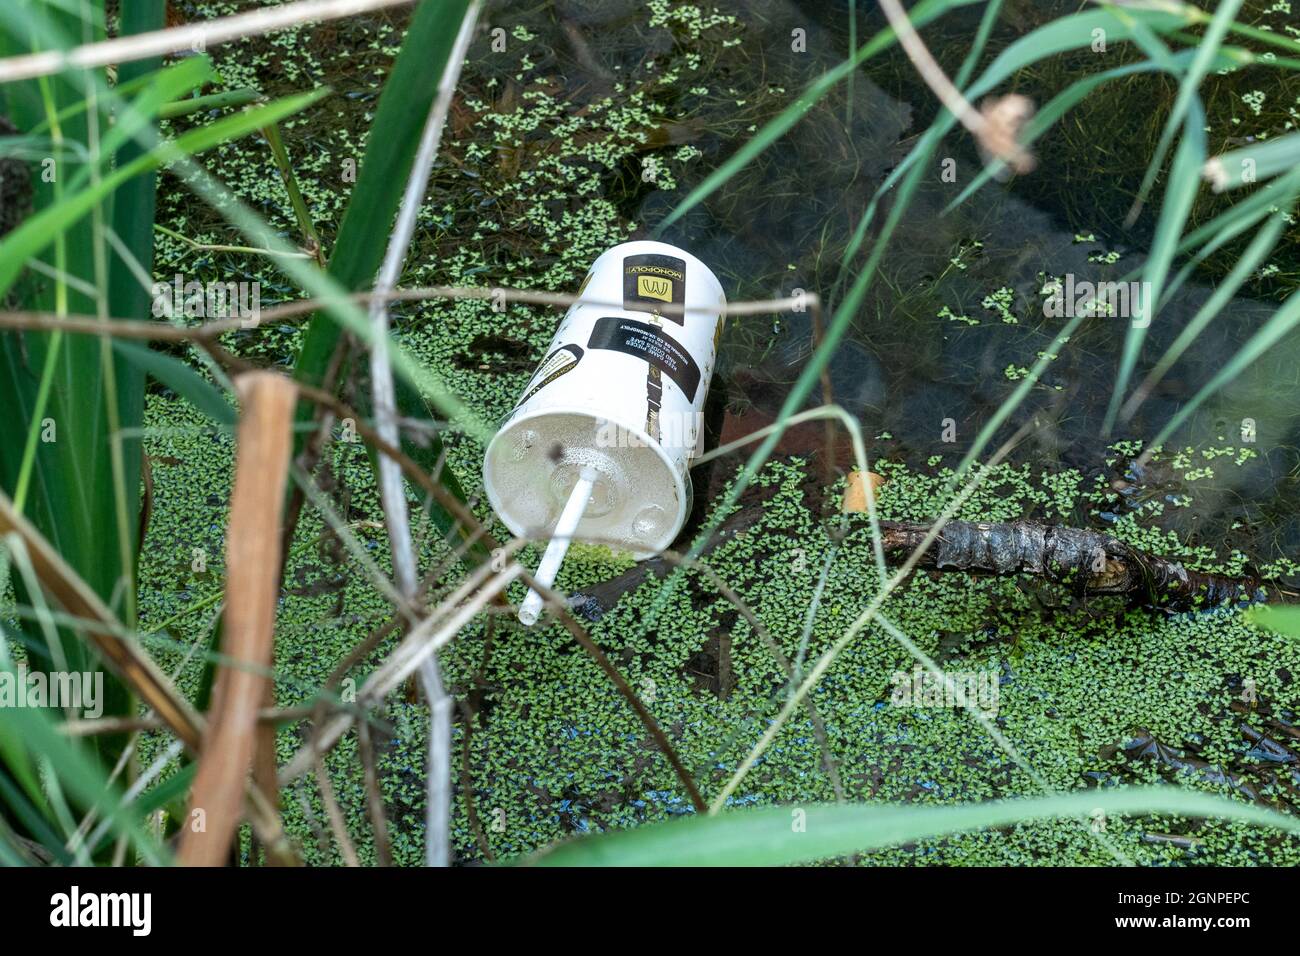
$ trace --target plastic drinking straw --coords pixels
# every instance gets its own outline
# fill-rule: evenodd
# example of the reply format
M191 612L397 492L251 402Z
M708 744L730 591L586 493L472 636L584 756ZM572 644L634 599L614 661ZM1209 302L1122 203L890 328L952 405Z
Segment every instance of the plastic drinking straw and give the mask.
M552 585L579 524L587 507L598 472L589 467L584 466L561 513L534 577L539 584L548 588ZM531 627L539 618L543 602L541 594L531 588L517 615L522 624Z

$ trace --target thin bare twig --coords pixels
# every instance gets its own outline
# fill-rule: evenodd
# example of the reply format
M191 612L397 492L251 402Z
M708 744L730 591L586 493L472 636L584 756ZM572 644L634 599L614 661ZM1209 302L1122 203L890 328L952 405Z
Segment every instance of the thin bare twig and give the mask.
M364 708L378 703L419 667L426 657L448 642L486 604L518 577L523 570L519 562L512 562L500 572L493 572L489 565L480 566L416 627L412 630L388 659L371 673L357 693L357 704ZM281 786L286 785L301 776L311 765L312 752L330 749L350 728L354 719L353 714L341 714L318 729L311 742L300 749L280 773ZM513 542L505 548L516 550L523 544Z
M105 321L93 315L27 311L0 312L0 329L40 331L61 331L67 334L105 336L166 342L203 342L233 331L252 329L274 322L278 323L315 313L336 300L325 298L305 298L260 310L256 316L218 319L191 326L178 325L118 317ZM566 307L579 303L620 310L621 302L561 293L506 288L439 286L392 290L386 293L358 292L338 298L360 304L367 304L378 299L390 302L424 301L441 299L472 300ZM810 293L799 297L733 302L722 309L722 316L766 315L820 305L817 297ZM718 312L717 306L688 308L678 304L666 303L659 307L664 314L680 315L693 311Z
M371 11L408 4L412 0L300 0L300 2L265 8L162 30L141 33L85 44L66 51L45 51L0 59L0 83L45 76L71 69L88 69L194 50L291 28L302 24L344 18Z
M349 867L359 867L360 863L353 843L347 829L345 819L335 796L328 772L324 764L323 755L318 751L313 751L313 763L316 779L329 823L345 863Z
M879 4L899 40L900 44L922 78L944 105L976 138L983 148L1017 172L1028 172L1034 168L1035 160L1017 140L1023 103L1028 103L1023 97L1005 97L991 103L983 110L977 110L952 83L929 51L911 23L899 0L879 0Z
M387 822L382 794L379 784L375 750L369 724L365 721L361 721L358 726L358 752L363 768L368 810L371 819L374 835L376 858L379 866L388 867L393 865Z
M464 504L437 482L397 446L382 439L357 411L328 391L298 382L299 397L330 409L339 420L346 419L353 421L359 438L378 452L397 461L408 479L414 482L427 492L454 517L468 527L481 528ZM228 367L250 370L257 367L227 352L213 343L204 342L202 347ZM492 549L499 546L493 537L484 529L479 536L487 548Z
M141 717L125 718L102 717L94 719L81 719L67 720L57 726L58 732L70 737L80 737L129 733L150 732L169 729L166 723L156 716L147 715ZM315 711L315 705L280 708L261 708L256 715L259 724L277 725L299 721L312 716Z

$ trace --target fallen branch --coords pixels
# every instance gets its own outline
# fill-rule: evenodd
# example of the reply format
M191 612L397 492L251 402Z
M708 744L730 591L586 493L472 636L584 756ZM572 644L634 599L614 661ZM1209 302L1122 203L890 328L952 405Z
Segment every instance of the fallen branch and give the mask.
M1071 587L1081 595L1124 595L1137 604L1172 610L1188 610L1253 600L1261 581L1248 577L1237 578L1191 570L1180 562L1147 553L1099 531L1045 525L1034 521L995 523L948 521L940 533L936 545L922 556L919 565L943 572L948 570L1002 575L1030 574ZM881 521L886 556L895 560L912 553L931 529L929 524Z
M1254 577L1234 577L1196 571L1175 560L1150 554L1097 531L1047 525L1033 520L1002 523L951 521L945 523L933 547L921 554L916 564L932 570L1001 575L1028 574L1070 587L1078 594L1127 596L1134 604L1176 611L1198 609L1253 600L1262 583ZM642 562L623 574L583 589L570 597L570 605L582 616L594 620L613 607L624 593L667 573L672 563L666 555ZM917 550L933 525L922 523L880 521L884 554L892 564L904 561ZM723 522L719 536L701 554L706 556L716 546L746 533L761 517L762 502L752 502Z

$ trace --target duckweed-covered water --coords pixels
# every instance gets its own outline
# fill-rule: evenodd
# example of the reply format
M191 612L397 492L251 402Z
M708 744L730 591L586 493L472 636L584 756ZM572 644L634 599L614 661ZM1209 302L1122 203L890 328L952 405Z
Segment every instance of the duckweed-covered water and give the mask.
M799 710L735 793L736 805L842 799L941 803L1162 780L1294 810L1300 781L1300 647L1250 624L1236 608L1179 617L1074 597L1025 581L948 574L917 576L886 605L888 619L949 670L984 677L996 691L996 726L1015 749L1015 760L959 708L890 703L915 662L885 631L872 626L837 661L813 694L826 734ZM882 25L874 5L777 3L606 2L490 5L467 65L402 285L456 284L574 290L595 255L619 241L649 235L686 194L821 73ZM1141 263L1159 201L1128 230L1122 225L1175 92L1172 82L1149 75L1105 87L1038 144L1039 169L1010 183L994 182L946 212L981 166L968 135L949 133L883 258L878 277L829 369L830 396L862 423L888 518L924 520L938 514L951 468L1065 323L1043 309L1053 279L1114 280ZM1120 431L1100 434L1127 322L1106 316L1085 321L994 441L1036 425L961 510L967 520L1040 519L1107 530L1134 544L1233 574L1256 568L1293 587L1300 533L1294 343L1282 343L1201 410L1151 464L1135 469L1133 457L1297 284L1293 226L1277 253ZM443 657L457 700L454 845L460 863L512 857L572 834L632 825L691 810L671 769L601 671L559 626L526 631L501 615L469 626ZM732 300L842 291L841 254L875 191L934 118L936 106L905 60L892 54L871 62L719 191L661 233L712 266ZM786 676L760 635L696 573L671 586L600 549L575 548L558 583L585 596L589 630L657 717L707 796L718 792L779 709ZM818 423L793 427L729 521L737 531L707 557L791 660L813 661L859 613L879 586L864 521L841 537L829 523L850 456ZM347 201L346 161L359 159L380 86L402 37L403 13L365 17L212 51L228 87L255 86L273 95L328 82L337 93L284 130L296 174L328 248ZM233 441L161 388L147 407L155 493L140 596L143 621L183 647L206 636L220 592ZM1221 822L1136 818L1030 824L867 854L860 863L1293 863L1298 841ZM339 533L309 508L294 544L277 629L277 702L305 703L349 650L388 617L388 607ZM403 341L487 422L509 411L560 317L556 311L461 300L395 307ZM711 442L728 441L771 423L814 345L810 314L735 317L724 335L709 416ZM396 694L378 715L381 780L399 861L422 859L427 709ZM1208 81L1210 149L1295 127L1298 90L1262 70ZM386 541L364 446L336 441L316 478L361 549L387 569ZM240 144L215 152L207 166L290 235L293 214L268 152ZM206 252L161 236L157 275L261 280L264 302L295 293L263 259ZM1151 326L1142 371L1162 353L1234 260L1215 256L1178 291ZM348 737L326 760L362 856L374 858L355 737ZM1133 57L1121 47L1069 56L1018 75L1013 89L1042 102L1081 74ZM303 778L286 796L285 815L310 860L337 863L314 782ZM168 227L208 244L234 241L222 220L164 177L159 206ZM977 5L948 16L925 34L949 74L958 71L983 8ZM256 361L290 365L301 331L288 325L233 333L227 345ZM1068 9L1056 3L1005 3L986 56ZM737 474L735 455L696 472L697 528ZM482 446L450 431L448 460L466 489L478 489ZM1284 4L1252 4L1249 21L1296 32ZM429 567L445 553L434 531L416 528ZM247 4L188 4L192 17L228 13ZM280 732L282 761L305 739L298 725ZM357 687L391 642L351 673ZM197 694L200 668L191 662L181 682ZM1193 214L1198 223L1223 206L1206 198ZM360 365L344 397L366 392Z

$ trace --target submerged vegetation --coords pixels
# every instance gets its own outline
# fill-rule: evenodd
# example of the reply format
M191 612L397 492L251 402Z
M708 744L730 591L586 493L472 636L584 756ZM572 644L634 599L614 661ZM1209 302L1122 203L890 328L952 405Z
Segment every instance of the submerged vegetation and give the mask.
M21 321L34 313L167 322L142 282L256 285L262 308L371 288L438 77L407 96L393 85L446 60L466 6L478 16L397 288L478 290L391 303L404 433L402 447L448 499L408 482L415 550L431 609L493 561L538 563L535 543L504 559L454 518L456 497L498 544L512 538L480 493L484 437L514 406L560 319L553 307L493 300L498 288L574 293L595 256L625 239L655 236L688 248L716 271L731 301L817 294L823 307L730 318L707 410L708 447L759 438L695 467L695 510L673 556L641 564L598 545L574 546L556 582L574 616L524 630L503 605L481 602L437 656L452 701L450 861L666 861L687 850L653 826L705 810L754 821L780 850L740 862L837 861L871 865L1300 864L1300 627L1245 605L1169 614L1039 581L922 569L887 587L871 521L1037 521L1099 531L1202 572L1263 579L1270 606L1294 599L1300 576L1296 367L1300 25L1284 1L1191 6L923 1L909 13L939 65L974 102L1016 91L1039 104L1022 137L1038 161L1033 173L983 176L991 156L944 111L873 5L776 1L473 5L427 1L221 43L160 61L9 82L1 161L26 167L37 194L20 219L3 212L6 400L24 427L0 443L2 489L152 658L183 701L214 715L229 601L226 559L240 408L231 380L251 367L283 371L373 420L364 306L244 323L207 339L181 336L116 348ZM302 402L286 496L300 495L274 607L275 796L292 854L311 864L418 864L429 858L431 705L412 683L371 701L363 690L405 640L371 440L350 416ZM72 715L0 708L0 857L11 862L169 861L185 833L197 755L156 719L129 678L110 678L113 734L71 729ZM84 624L9 536L2 668L90 668ZM1050 309L1075 282L1142 282L1155 318ZM862 465L841 423L789 418L825 402L844 408L881 483L872 515L841 511L847 473ZM66 213L69 202L153 147L131 140L132 119L182 147L147 174ZM80 42L76 18L31 0L18 7L50 13L45 37L4 16L5 55ZM1259 157L1245 186L1216 192L1200 176L1205 161L1276 144L1287 161ZM853 814L863 825L845 845L800 844L790 814ZM666 738L707 805L703 809L575 627L603 652ZM144 32L165 4L99 4L87 34ZM170 2L172 21L203 24L279 3ZM246 866L271 858L264 818L241 827L236 856ZM312 736L338 713L363 719L311 767ZM68 178L41 183L42 157L82 149ZM573 836L633 829L646 843L588 840L536 855ZM212 322L182 294L179 326ZM37 440L47 416L61 429L56 453ZM43 214L53 243L14 228ZM79 818L93 807L106 825L77 835ZM115 142L91 122L114 114ZM366 171L391 144L391 168ZM985 800L1044 800L990 810Z

